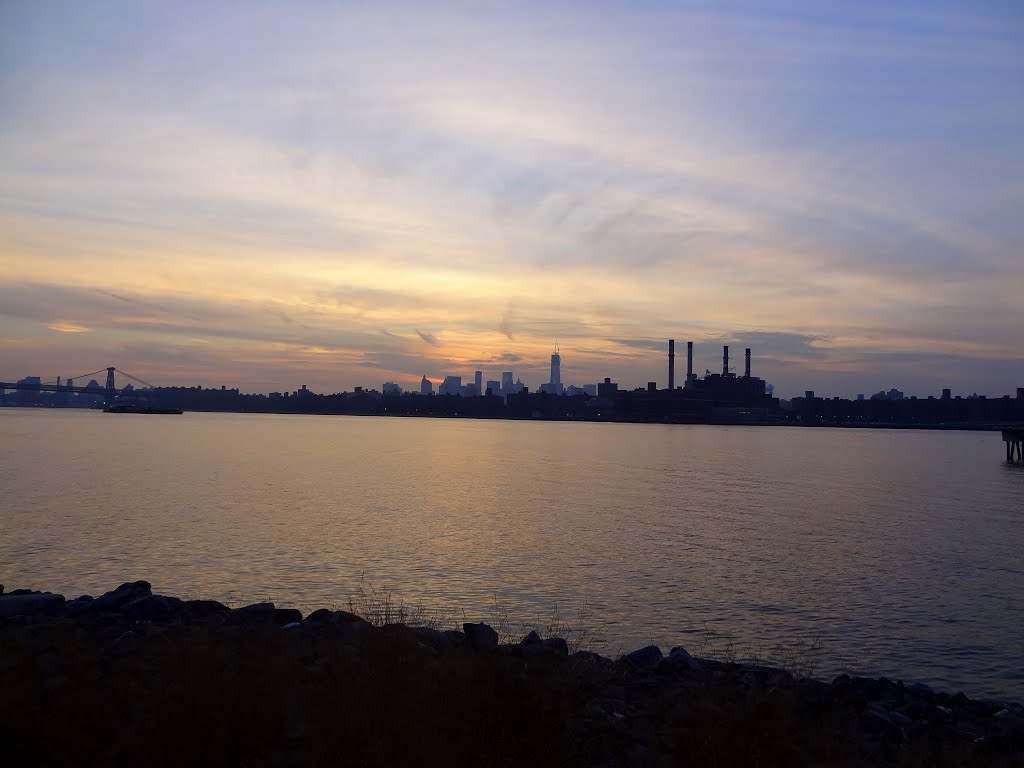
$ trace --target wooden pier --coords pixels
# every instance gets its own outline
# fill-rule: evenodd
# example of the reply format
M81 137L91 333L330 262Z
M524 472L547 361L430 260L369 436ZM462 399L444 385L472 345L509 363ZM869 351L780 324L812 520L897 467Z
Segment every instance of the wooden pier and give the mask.
M1024 461L1024 429L1016 429L1012 430L1002 430L1002 438L1006 445L1006 461L1010 463L1020 461Z

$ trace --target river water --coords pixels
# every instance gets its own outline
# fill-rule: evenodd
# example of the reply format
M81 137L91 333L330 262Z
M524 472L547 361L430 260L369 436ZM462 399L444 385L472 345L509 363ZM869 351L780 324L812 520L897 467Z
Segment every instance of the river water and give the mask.
M1024 469L1006 464L998 433L653 425L188 413L182 416L110 415L92 411L0 409L0 581L8 586L95 595L127 580L146 578L158 592L241 603L265 599L300 608L339 607L371 590L409 604L454 609L468 620L508 620L511 626L557 615L573 629L588 629L608 654L651 643L711 654L813 664L819 677L845 671L918 681L975 696L1024 700Z

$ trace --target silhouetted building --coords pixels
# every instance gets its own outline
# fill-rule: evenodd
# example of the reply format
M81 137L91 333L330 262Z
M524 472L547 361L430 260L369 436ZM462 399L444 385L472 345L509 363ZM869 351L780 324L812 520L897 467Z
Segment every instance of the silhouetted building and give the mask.
M551 356L550 379L547 387L541 389L551 394L562 394L563 386L561 382L560 367L561 357L557 349Z
M382 386L382 394L390 396L397 396L402 394L402 388L397 383L391 382L385 382Z
M426 378L425 373L421 379L420 388L420 395L431 395L433 392L433 385L431 381Z
M903 392L892 387L888 392L881 391L871 396L871 400L889 400L894 401L903 400L905 396Z
M483 377L482 371L476 370L474 376L474 383L476 390L476 396L479 396L483 394L483 390L482 383L483 382L482 375Z
M606 377L602 383L598 383L597 388L597 396L603 398L613 398L618 392L618 384L611 381L610 377Z
M444 395L462 395L462 377L450 375L451 376L446 376L439 388L439 394Z
M750 349L746 349L746 357L745 376L739 377L729 369L729 347L723 345L722 374L712 374L708 370L703 378L699 378L692 374L692 342L688 342L688 375L681 395L687 399L709 401L713 409L739 409L776 410L779 402L773 398L764 381L751 375L750 364ZM700 409L685 408L678 403L670 406L666 404L666 408L676 414L688 413L692 415Z

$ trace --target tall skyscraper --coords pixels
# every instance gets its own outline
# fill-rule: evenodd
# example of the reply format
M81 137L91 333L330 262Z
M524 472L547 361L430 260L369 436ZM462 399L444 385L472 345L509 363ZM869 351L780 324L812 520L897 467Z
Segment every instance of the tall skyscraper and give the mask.
M480 396L484 394L482 387L482 371L476 370L474 376L474 382L476 390L475 396Z
M551 356L551 368L549 385L549 389L552 393L559 394L563 391L560 374L560 355L556 344L556 350Z
M513 371L506 371L502 373L501 390L501 394L506 396L513 392Z
M431 381L426 378L424 373L420 385L420 395L429 395L433 393L433 386Z

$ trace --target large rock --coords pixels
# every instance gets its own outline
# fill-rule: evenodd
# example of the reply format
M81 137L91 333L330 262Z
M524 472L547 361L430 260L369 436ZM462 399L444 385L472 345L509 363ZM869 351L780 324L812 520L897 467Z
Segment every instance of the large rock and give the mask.
M229 607L215 600L187 600L182 605L182 609L190 616L202 619L213 617L225 617L230 614L231 610Z
M662 652L658 646L654 645L650 645L627 654L620 659L621 663L627 666L646 669L653 668L662 660L663 656Z
M496 631L486 623L463 623L463 631L471 648L478 651L489 651L497 648L498 642L498 635Z
M271 624L275 623L276 606L271 602L263 602L246 606L232 610L227 620L229 624L235 625L244 624Z
M443 631L427 627L418 627L411 630L413 634L423 645L438 651L447 650L455 647L465 639L462 633L454 633L458 637L453 639L453 632Z
M5 618L15 616L43 615L52 616L62 615L65 611L65 599L63 595L50 593L12 594L0 596L0 618Z
M68 616L72 617L76 617L86 612L89 608L94 600L93 596L87 595L82 595L66 603L66 608Z
M669 668L678 671L699 671L704 669L704 665L700 660L693 657L681 646L677 646L672 648L669 654L665 658L663 663Z
M134 619L146 620L161 617L177 610L184 604L179 598L159 595L148 595L123 605L121 609L123 614Z
M333 613L330 609L322 608L314 611L304 619L304 623L313 624L325 624L331 621Z
M533 646L541 647L543 642L536 630L532 630L521 640L520 645L524 647Z
M543 640L542 646L546 652L564 658L568 657L569 653L568 645L566 640L558 637L548 638Z
M298 609L290 608L277 608L274 612L274 618L276 623L280 626L301 622L303 617L301 613Z
M122 584L114 590L106 593L92 601L88 608L89 612L118 612L127 604L151 595L151 586L149 582L141 580Z

